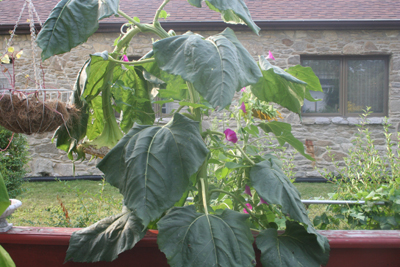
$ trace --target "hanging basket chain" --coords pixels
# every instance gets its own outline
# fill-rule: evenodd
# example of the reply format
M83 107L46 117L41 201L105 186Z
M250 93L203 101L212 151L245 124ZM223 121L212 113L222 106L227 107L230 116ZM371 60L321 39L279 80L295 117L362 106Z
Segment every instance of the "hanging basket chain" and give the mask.
M34 69L34 76L35 80L36 88L39 87L39 89L43 89L43 85L40 81L37 64L37 61L35 53L36 47L36 30L34 24L33 5L32 1L31 0L27 0L25 1L29 3L28 8L30 24L31 40L32 57Z
M9 52L8 51L8 48L11 46L13 39L14 36L17 28L19 25L21 18L26 6L27 2L28 1L25 1L22 8L18 18L14 27L11 33L10 39L8 41L5 48L5 53Z

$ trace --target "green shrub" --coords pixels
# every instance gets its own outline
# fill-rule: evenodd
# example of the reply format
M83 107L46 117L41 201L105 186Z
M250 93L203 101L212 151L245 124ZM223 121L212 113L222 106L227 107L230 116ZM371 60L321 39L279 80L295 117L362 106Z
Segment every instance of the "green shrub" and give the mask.
M24 177L27 172L24 167L28 160L28 144L26 138L22 135L14 134L11 144L10 141L13 133L0 126L0 148L3 150L8 146L6 150L0 152L0 172L3 177L5 183L9 194L9 198L14 198L22 192L21 185L23 182L22 178Z
M330 195L333 200L346 200L365 201L365 205L358 204L354 205L330 205L328 208L329 212L315 218L314 224L321 229L330 228L335 228L334 225L345 225L352 229L400 229L400 162L399 155L400 149L399 145L400 135L394 136L389 131L390 124L385 120L383 127L386 141L386 151L379 151L375 145L374 140L369 130L366 126L368 116L371 112L368 108L362 116L362 121L358 128L358 134L353 141L354 148L349 149L348 157L344 159L345 166L339 168L339 164L332 159L339 174L336 178L331 174L327 175L335 181L338 187L337 192ZM375 202L384 202L384 205L376 205Z

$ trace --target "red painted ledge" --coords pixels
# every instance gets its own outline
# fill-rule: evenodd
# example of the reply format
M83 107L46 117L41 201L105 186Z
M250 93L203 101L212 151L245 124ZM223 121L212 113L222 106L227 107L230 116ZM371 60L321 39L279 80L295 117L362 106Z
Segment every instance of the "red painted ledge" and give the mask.
M127 266L150 267L168 267L167 262L163 253L159 251L156 241L158 231L153 230L149 230L145 237L131 250L123 253L113 262L85 263L78 263L70 262L63 264L70 237L73 232L80 229L74 228L52 228L30 227L15 227L6 233L0 233L0 244L8 251L18 267L56 266L71 267L91 266L102 267L116 266L121 267ZM331 255L327 267L353 267L357 266L370 267L378 267L382 266L389 267L400 267L400 231L319 231L322 235L326 236L329 240L331 248ZM259 260L259 251L256 249L257 261L257 266L261 267Z

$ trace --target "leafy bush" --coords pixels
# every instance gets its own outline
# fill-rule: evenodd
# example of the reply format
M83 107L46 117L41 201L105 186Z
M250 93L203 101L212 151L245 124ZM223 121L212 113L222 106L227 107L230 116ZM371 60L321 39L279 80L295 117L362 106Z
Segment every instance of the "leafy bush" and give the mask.
M349 156L344 158L345 166L340 168L338 163L334 162L339 175L335 177L332 173L327 176L331 178L337 183L338 187L337 192L331 195L333 200L345 200L366 201L363 205L358 204L354 205L332 205L328 206L329 213L318 216L314 219L314 224L322 229L331 228L337 225L345 223L352 229L400 229L400 172L399 147L400 133L395 139L389 131L390 124L385 120L383 127L386 141L386 152L379 151L375 145L370 131L366 126L370 112L368 107L361 116L361 123L358 127L358 134L353 141L354 148L349 149ZM376 202L384 202L384 205L376 205Z
M21 185L23 182L22 178L24 177L27 172L24 167L28 160L28 144L26 139L23 135L15 134L12 138L12 132L0 126L0 148L3 149L8 148L0 153L0 172L3 177L10 198L14 198L22 192ZM10 141L11 137L12 139L11 144Z

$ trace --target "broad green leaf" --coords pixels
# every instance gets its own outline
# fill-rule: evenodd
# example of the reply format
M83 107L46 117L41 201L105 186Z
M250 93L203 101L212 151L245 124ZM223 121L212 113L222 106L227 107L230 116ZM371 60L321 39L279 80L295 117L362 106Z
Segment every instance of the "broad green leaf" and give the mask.
M206 105L193 103L189 102L181 101L179 103L180 106L189 106L195 108L203 108L207 109L208 107Z
M42 50L42 61L54 55L64 53L69 51L73 48L87 41L88 38L97 30L99 25L98 20L105 18L117 13L119 2L119 0L105 0L101 1L95 0L61 0L54 8L42 28L37 38L38 45Z
M260 79L257 84L253 85L250 87L253 94L258 98L263 101L276 103L298 114L301 114L301 108L304 102L304 98L306 97L306 83L294 77L278 67L270 64L264 57L260 56L259 66L262 72L263 78Z
M276 229L270 228L263 231L257 236L256 242L257 246L261 251L261 261L264 267L317 267L328 264L329 254L330 249L327 242L325 249L320 248L315 235L307 233L303 226L296 222L286 221L286 229L284 233L279 236Z
M168 99L170 100L162 100L152 102L155 104L164 105L162 104L174 102L174 100L172 99Z
M125 205L143 220L145 226L151 221L159 218L163 212L175 204L186 190L188 186L190 176L195 173L205 160L208 151L199 133L199 123L191 120L180 114L175 114L172 122L162 127L158 126L151 126L135 125L104 158L97 167L105 173L105 179L112 185L118 188L124 196Z
M0 244L0 266L5 267L14 267L16 266L9 254Z
M247 267L255 265L255 253L252 245L254 239L249 228L246 223L249 216L227 209L223 211L221 215L216 215L197 213L194 206L187 206L185 207L172 209L169 213L158 222L159 233L157 242L161 251L164 252L171 266L177 266L194 267L201 266L203 267L214 266Z
M189 3L194 6L200 8L202 7L201 2L204 0L188 0Z
M87 80L84 89L82 93L82 97L88 102L90 101L98 95L99 95L101 91L107 90L110 86L110 81L112 78L115 64L111 64L108 60L108 51L103 51L105 52L97 53L90 55L90 62L86 69ZM111 75L111 79L107 78Z
M119 4L119 0L100 0L102 1L97 1L99 2L98 15L98 20L102 20L103 19L111 16L115 14L118 14Z
M287 123L282 122L272 121L273 122L262 123L258 124L259 127L267 133L273 133L281 146L283 146L286 142L292 146L294 148L302 155L306 157L306 158L314 161L314 159L309 155L305 153L303 143L296 139L291 132L291 125Z
M155 116L147 88L147 82L142 75L141 71L137 70L133 67L127 67L125 71L124 69L119 76L115 78L116 80L112 89L112 93L115 101L120 103L116 105L122 110L122 116L120 124L121 129L126 133L130 130L135 122L139 124L149 125L154 124Z
M244 24L248 26L251 30L257 34L259 33L260 29L254 22L251 17L250 13L246 5L244 0L206 0L205 2L210 9L220 13L223 20L228 23L237 24ZM187 0L190 4L196 7L201 8L201 4L202 0Z
M258 162L250 171L250 177L252 184L258 195L268 203L273 204L280 205L283 213L292 219L307 225L307 232L316 236L319 244L324 250L328 241L325 237L317 233L308 217L307 212L300 198L300 194L296 188L273 159Z
M116 259L120 253L133 248L137 242L143 238L147 230L144 226L139 218L125 207L124 206L123 213L106 218L86 228L77 231L72 234L66 256L65 261L84 262L112 261Z
M7 189L2 176L0 172L0 216L6 210L11 203L9 199L9 195L8 194Z
M88 110L89 116L87 127L86 136L88 140L93 140L97 137L100 136L103 131L104 127L103 113L102 104L102 98L100 94L93 99L89 102L88 107L89 105L89 112Z
M307 87L306 85L307 90L315 91L319 91L321 92L323 91L318 77L315 74L311 68L312 67L304 67L300 65L296 65L287 69L286 72L304 82L307 83Z
M230 168L228 169L233 169L242 168L251 167L248 165L240 164L233 162L227 162L226 164L225 162L225 167Z
M142 65L143 71L143 75L148 82L153 85L153 88L156 87L163 90L159 90L159 98L171 98L175 100L182 100L188 98L187 85L185 81L181 77L177 75L171 75L166 72L161 70L156 62L147 63ZM150 58L154 55L151 50L143 59Z
M57 148L63 150L68 153L68 157L73 160L73 153L78 153L78 159L84 157L84 153L77 152L77 146L79 141L85 137L87 129L89 114L89 106L86 102L81 99L82 92L83 92L86 81L86 68L90 61L89 59L85 63L78 74L74 87L74 92L72 96L71 103L80 111L78 117L72 117L71 122L66 125L61 125L55 132L53 136L53 140L57 138L56 144Z
M257 83L262 75L254 60L247 50L242 46L231 29L228 28L223 32L205 39L199 35L188 33L184 35L169 37L156 42L153 45L156 60L160 68L170 74L175 75L180 75L184 80L192 83L197 91L215 108L222 109L230 104L235 92L248 85Z

